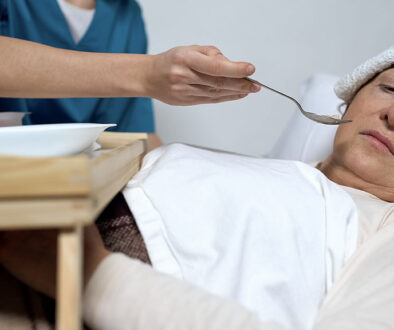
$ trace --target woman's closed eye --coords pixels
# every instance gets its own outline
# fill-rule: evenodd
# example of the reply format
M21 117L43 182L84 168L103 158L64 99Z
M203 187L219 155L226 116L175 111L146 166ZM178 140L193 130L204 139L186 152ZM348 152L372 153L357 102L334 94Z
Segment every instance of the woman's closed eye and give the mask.
M383 91L386 92L390 93L394 93L394 85L381 84L380 86Z

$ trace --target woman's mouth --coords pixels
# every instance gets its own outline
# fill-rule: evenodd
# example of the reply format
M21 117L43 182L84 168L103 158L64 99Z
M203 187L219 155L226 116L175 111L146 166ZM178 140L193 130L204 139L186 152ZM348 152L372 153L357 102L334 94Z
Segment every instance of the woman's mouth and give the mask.
M385 136L379 132L374 130L365 130L360 133L361 135L365 135L370 141L373 145L379 149L390 153L394 156L394 146L390 140Z

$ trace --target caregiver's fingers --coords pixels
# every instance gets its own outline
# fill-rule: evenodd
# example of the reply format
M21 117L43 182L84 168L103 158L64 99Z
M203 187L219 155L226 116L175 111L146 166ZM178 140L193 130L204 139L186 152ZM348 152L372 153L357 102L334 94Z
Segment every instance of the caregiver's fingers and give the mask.
M219 97L215 98L209 97L194 97L191 102L190 100L190 105L204 104L223 103L221 102L235 101L246 97L249 94L238 94L236 95Z
M220 50L217 47L213 46L196 46L198 47L197 50L204 54L208 56L224 56Z
M189 81L189 83L194 84L205 85L217 89L224 89L236 91L240 94L241 93L252 93L260 91L261 87L254 83L242 78L231 78L212 76L205 74L199 73L194 71L191 79L194 81Z
M190 52L186 58L186 64L192 69L198 72L206 74L212 76L222 77L237 78L241 78L252 75L255 71L255 67L251 63L243 62L233 62L229 60L222 56L209 56L199 51Z
M203 85L199 85L197 84L195 85L189 85L187 89L187 93L192 96L198 96L214 98L219 98L225 96L233 96L243 94L247 94L251 91L248 90L244 91L238 91L227 89L219 89L212 87Z

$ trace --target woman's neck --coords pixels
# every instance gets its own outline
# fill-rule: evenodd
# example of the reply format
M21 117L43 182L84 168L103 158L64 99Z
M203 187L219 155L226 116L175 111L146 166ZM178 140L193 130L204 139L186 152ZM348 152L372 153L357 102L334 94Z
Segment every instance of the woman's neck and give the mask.
M318 169L329 179L335 183L364 191L374 195L380 199L394 204L394 187L389 185L388 184L384 186L371 180L366 180L363 175L358 175L354 168L348 168L343 164L337 163L332 154L324 161L318 164L316 167Z
M73 5L82 9L95 9L96 5L96 0L67 0L65 1Z

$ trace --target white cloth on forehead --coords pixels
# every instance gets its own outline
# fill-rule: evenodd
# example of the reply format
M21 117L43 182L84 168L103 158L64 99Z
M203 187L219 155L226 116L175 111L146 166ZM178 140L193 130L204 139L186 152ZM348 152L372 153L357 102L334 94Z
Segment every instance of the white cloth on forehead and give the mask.
M338 81L334 88L336 95L347 103L349 103L357 91L367 82L377 74L383 71L388 68L394 64L394 45L392 47L383 52L376 56L368 60L359 66L351 72Z

